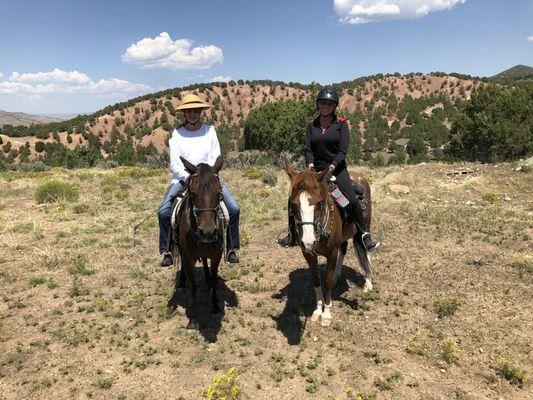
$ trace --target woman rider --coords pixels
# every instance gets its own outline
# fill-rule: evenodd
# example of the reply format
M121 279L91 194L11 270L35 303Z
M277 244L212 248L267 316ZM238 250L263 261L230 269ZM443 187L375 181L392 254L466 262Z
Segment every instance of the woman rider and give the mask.
M176 108L184 112L185 122L178 128L174 130L169 141L170 153L170 167L172 171L172 182L160 207L158 213L160 231L159 240L159 250L163 257L161 263L162 267L172 266L173 262L172 254L169 250L169 238L171 222L171 211L173 202L176 197L185 187L185 182L189 175L180 159L180 156L195 165L206 163L213 166L217 158L221 154L220 147L216 132L213 126L202 123L201 116L203 110L211 107L205 103L199 97L193 94L184 95L181 105ZM237 251L240 247L239 223L240 207L222 181L223 200L230 215L229 225L230 229L230 249L226 260L231 263L239 263Z
M308 170L314 170L319 172L327 168L330 173L336 177L336 183L351 203L352 217L362 231L362 241L367 250L371 251L376 249L380 243L372 240L370 232L370 220L365 220L360 202L352 186L345 158L348 150L350 135L347 120L334 114L339 102L339 97L336 91L330 87L324 87L318 94L316 101L319 114L315 119L308 124L305 155ZM278 243L283 246L296 246L296 230L293 218L289 208L289 233L287 237L279 239Z

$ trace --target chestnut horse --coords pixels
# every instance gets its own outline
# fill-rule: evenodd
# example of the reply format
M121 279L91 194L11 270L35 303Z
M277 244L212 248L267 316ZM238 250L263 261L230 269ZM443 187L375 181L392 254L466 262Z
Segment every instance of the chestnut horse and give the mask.
M315 322L320 319L322 326L330 326L332 317L331 310L331 294L334 283L340 275L348 244L348 239L352 238L359 262L363 269L365 278L364 291L372 290L372 271L367 251L362 242L355 223L351 221L344 221L338 208L329 192L326 181L328 170L317 173L310 171L297 172L287 160L284 167L291 181L291 192L289 200L293 208L299 240L303 255L307 262L311 271L316 298L316 308L312 314L311 321ZM356 175L351 177L365 189L365 195L368 205L365 211L365 218L370 218L371 211L370 204L370 188L367 181L363 177ZM318 267L318 254L327 258L327 267L325 287L323 292Z
M181 271L176 271L176 282L172 297L168 302L168 308L176 308L179 287L187 283L187 294L188 300L186 312L189 319L187 329L198 329L195 306L196 285L194 277L194 268L197 260L202 260L206 276L206 280L211 288L212 313L216 314L221 311L218 302L217 288L218 284L218 268L223 255L225 229L223 219L223 212L220 206L222 188L221 183L217 175L222 167L224 159L219 155L213 167L203 163L195 166L186 160L181 158L186 170L190 173L184 198L177 219L177 225L172 233L174 260L181 258ZM211 262L210 272L208 266L208 258Z

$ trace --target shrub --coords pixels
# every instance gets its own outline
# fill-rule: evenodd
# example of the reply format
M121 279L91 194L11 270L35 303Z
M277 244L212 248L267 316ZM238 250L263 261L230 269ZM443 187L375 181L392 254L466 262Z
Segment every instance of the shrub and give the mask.
M450 298L440 298L434 301L434 306L439 318L446 316L450 316L454 314L457 310L460 304L459 300L455 297Z
M492 204L496 204L498 201L498 194L493 192L487 192L482 195L482 199L487 202Z
M35 194L35 199L37 203L50 203L64 201L76 201L79 197L79 193L80 189L78 185L74 185L59 181L51 180L41 185L36 189Z
M217 376L214 378L211 385L203 391L203 396L209 399L214 400L237 400L241 398L241 393L238 384L239 377L235 373L235 368L230 368L228 372L225 374Z
M442 356L444 360L448 363L453 364L451 363L456 364L458 363L460 359L457 350L455 341L452 339L448 339L442 343Z
M40 160L32 163L23 163L19 164L18 169L19 171L26 172L42 172L47 170L48 169L45 164L41 161Z
M277 175L275 171L273 169L269 168L265 168L262 173L262 182L266 184L271 186L275 186L277 182Z
M501 359L497 368L499 374L513 384L517 384L521 388L525 382L526 383L528 379L527 376L528 372L527 370L513 364L509 361L505 359Z
M483 87L472 92L471 100L461 103L459 107L459 113L452 126L452 140L450 146L450 150L453 156L474 161L491 162L516 159L529 155L533 150L533 136L530 131L533 124L533 114L529 108L533 98L533 83L529 82L522 86L518 86L511 90L494 85Z
M35 151L39 153L40 153L45 150L44 142L40 141L39 141L35 143Z
M263 174L262 173L259 169L255 168L249 168L243 172L241 176L246 177L250 179L257 179L262 178Z

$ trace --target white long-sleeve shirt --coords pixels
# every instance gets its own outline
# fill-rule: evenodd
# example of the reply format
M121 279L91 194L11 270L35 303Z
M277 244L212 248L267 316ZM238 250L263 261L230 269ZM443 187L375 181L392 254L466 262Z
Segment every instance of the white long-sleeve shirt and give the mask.
M174 130L169 141L170 155L170 167L172 171L172 183L176 183L180 181L184 181L189 175L181 161L180 156L194 165L205 163L213 166L217 158L221 153L218 138L214 127L210 125L204 124L197 131L189 131L183 127Z

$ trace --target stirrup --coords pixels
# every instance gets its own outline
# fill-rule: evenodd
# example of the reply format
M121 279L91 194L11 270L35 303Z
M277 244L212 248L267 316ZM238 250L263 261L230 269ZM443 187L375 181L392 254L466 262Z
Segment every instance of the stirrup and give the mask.
M361 237L361 239L363 246L366 250L370 252L374 251L380 246L380 242L378 241L376 242L372 241L370 232L364 232ZM367 245L365 242L365 238L369 238L369 242Z

